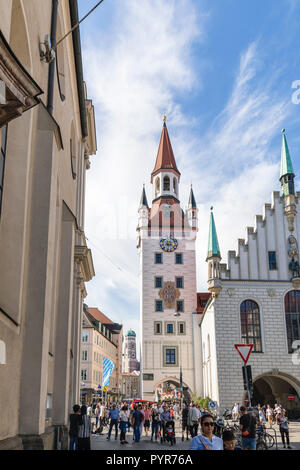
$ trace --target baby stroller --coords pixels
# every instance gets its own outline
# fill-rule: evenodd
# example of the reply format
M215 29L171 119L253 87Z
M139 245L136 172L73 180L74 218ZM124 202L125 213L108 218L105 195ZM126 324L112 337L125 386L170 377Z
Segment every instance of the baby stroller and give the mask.
M166 442L170 442L172 446L176 444L176 440L174 428L174 421L172 420L166 421L168 422L163 423L163 434L161 437L161 443Z

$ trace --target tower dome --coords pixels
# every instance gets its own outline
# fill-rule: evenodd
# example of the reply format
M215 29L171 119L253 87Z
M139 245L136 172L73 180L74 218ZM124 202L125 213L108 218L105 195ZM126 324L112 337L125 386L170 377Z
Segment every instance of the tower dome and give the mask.
M127 332L126 336L131 336L136 337L136 333L131 329Z

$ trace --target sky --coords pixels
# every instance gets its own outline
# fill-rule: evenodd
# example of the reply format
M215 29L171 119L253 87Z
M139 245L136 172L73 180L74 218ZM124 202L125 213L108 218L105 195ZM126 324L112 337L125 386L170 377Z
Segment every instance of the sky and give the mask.
M210 206L214 206L214 214L223 263L227 263L228 250L237 250L237 239L246 237L246 226L253 226L255 214L261 214L264 203L271 202L271 192L280 190L279 176L280 170L281 129L285 128L296 179L296 190L300 190L297 177L300 173L300 53L300 2L295 0L105 0L80 26L84 72L89 96L95 107L98 149L96 156L91 156L91 167L87 174L85 228L88 244L92 251L96 275L87 285L88 296L85 300L90 307L97 307L114 321L123 324L125 334L130 327L135 330L139 340L139 296L138 279L139 263L136 242L137 212L144 182L149 205L153 199L150 176L154 167L165 113L169 134L178 168L181 173L180 190L181 207L185 209L192 182L199 213L199 230L196 243L198 292L207 292L207 272L206 257ZM96 0L79 0L80 18L96 4Z

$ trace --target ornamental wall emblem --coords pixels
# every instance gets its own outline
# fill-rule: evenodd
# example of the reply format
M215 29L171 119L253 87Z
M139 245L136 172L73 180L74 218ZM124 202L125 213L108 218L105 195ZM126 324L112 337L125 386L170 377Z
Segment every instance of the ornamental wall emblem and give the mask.
M180 298L180 293L178 288L177 290L175 283L171 282L165 282L159 292L160 297L163 301L164 306L167 308L173 308L175 305L176 299Z
M293 258L298 257L298 244L296 238L292 235L291 234L288 238L288 254L290 258Z

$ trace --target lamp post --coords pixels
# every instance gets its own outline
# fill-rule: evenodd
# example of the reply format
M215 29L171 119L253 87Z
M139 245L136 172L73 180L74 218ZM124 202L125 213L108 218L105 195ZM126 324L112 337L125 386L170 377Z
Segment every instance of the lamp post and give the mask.
M182 371L182 365L181 350L180 353L180 403L181 409L182 411L183 401L183 388ZM175 311L174 316L178 318L179 316L180 318L181 314L177 309L176 312Z

